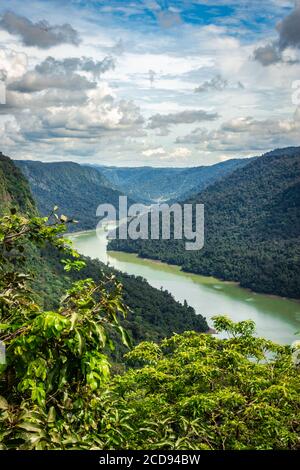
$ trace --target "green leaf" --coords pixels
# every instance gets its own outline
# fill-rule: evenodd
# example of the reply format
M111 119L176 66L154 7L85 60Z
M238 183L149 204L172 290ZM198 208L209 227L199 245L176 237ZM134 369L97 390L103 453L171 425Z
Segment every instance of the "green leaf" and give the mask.
M54 423L56 419L56 412L54 407L52 407L54 406L50 407L48 414L47 421L49 423Z
M32 423L28 422L22 422L22 423L18 425L18 427L25 430L30 432L39 433L43 431L43 429L42 427Z
M2 396L0 396L0 410L7 410L9 407L7 400Z

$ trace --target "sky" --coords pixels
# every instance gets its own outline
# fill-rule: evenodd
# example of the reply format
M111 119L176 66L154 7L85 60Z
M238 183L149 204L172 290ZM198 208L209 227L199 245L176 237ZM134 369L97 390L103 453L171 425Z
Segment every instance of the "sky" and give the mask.
M300 0L109 0L26 0L0 1L0 151L13 158L46 161L69 161L119 166L190 166L209 165L230 159L259 155L274 148L300 145L300 22Z

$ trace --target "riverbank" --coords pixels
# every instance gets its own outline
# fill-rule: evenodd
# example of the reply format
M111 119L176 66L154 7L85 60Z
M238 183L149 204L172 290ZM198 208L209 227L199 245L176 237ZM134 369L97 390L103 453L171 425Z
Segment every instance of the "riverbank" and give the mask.
M243 286L239 281L233 281L215 277L213 276L209 276L191 271L186 270L181 266L177 264L169 263L156 259L141 256L137 253L130 252L119 250L121 251L115 250L107 250L107 253L115 254L118 253L126 253L133 256L137 257L138 259L160 265L164 265L169 266L173 268L178 268L178 271L188 274L198 276L202 278L209 279L213 282L219 282L230 285L238 287L250 293L248 295L254 294L258 294L266 296L272 299L276 299L289 300L298 303L300 307L300 299L292 298L281 296L275 294L271 294L260 291L256 291L250 288Z
M267 293L260 291L256 291L248 287L241 285L241 283L237 281L228 280L220 278L213 276L209 276L191 271L186 270L182 267L180 265L166 262L148 257L141 256L137 253L125 251L111 250L107 249L106 251L112 255L118 253L126 253L144 261L151 262L156 264L170 266L168 267L178 268L179 271L184 273L202 277L202 278L211 279L212 281L221 282L230 285L239 287L244 290L252 294L260 294L268 297L272 299L276 299L289 300L298 303L300 307L300 299L281 296L274 294ZM75 237L87 234L91 234L95 233L95 229L86 230L75 232L71 232L66 234L65 236Z
M92 258L97 258L120 271L145 278L155 288L168 290L174 298L182 303L185 301L194 308L196 312L203 315L211 323L214 316L222 314L228 315L235 321L251 319L255 321L257 328L257 334L283 344L290 344L296 339L295 333L300 330L300 306L299 302L275 296L260 294L241 287L236 283L228 281L221 281L216 278L202 276L182 271L180 267L175 265L169 265L158 260L151 260L139 257L135 254L130 254L122 252L107 252L107 242L105 233L100 233L98 238L94 230L85 232L68 234L73 241L75 248L81 253Z
M270 299L287 300L298 303L300 307L300 299L292 298L256 291L250 288L244 286L239 283L241 282L223 279L212 276L207 276L203 274L197 273L183 269L180 265L166 262L148 257L141 256L137 253L124 251L112 250L106 249L107 253L112 255L119 253L125 253L131 256L133 256L144 261L149 262L163 266L168 266L178 270L180 272L186 273L186 274L198 276L205 279L209 279L213 282L219 282L230 285L238 287L248 292L249 295L254 294L260 294L269 297ZM92 229L91 230L87 230L69 233L65 235L66 237L70 236L70 238L85 235L94 234L96 230Z

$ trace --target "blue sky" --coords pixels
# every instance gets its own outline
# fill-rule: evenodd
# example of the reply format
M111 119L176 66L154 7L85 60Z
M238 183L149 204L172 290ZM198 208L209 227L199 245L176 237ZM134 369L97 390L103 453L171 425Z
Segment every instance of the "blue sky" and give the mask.
M299 145L300 111L292 99L292 86L300 77L300 2L287 0L242 1L206 0L182 0L82 1L30 0L26 2L12 0L8 3L0 0L0 77L6 86L6 105L0 105L0 133L3 151L14 158L45 160L71 160L83 163L94 162L112 165L126 165L185 166L206 165L232 158L261 154L275 147Z

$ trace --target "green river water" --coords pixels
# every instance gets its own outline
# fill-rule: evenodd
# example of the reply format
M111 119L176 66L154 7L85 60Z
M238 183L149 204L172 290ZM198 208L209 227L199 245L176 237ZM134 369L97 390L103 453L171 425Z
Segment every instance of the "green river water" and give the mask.
M289 344L298 338L294 334L300 331L300 302L273 296L258 294L240 287L234 283L221 281L211 277L206 277L182 272L179 267L140 258L133 254L117 252L107 252L107 244L106 235L104 231L97 236L95 231L88 231L67 236L73 240L75 248L82 254L93 258L97 258L115 268L124 272L145 278L152 286L165 289L172 293L175 299L181 302L185 300L194 308L196 312L206 317L211 326L210 318L215 315L226 314L235 321L250 319L255 321L257 334L282 344Z

